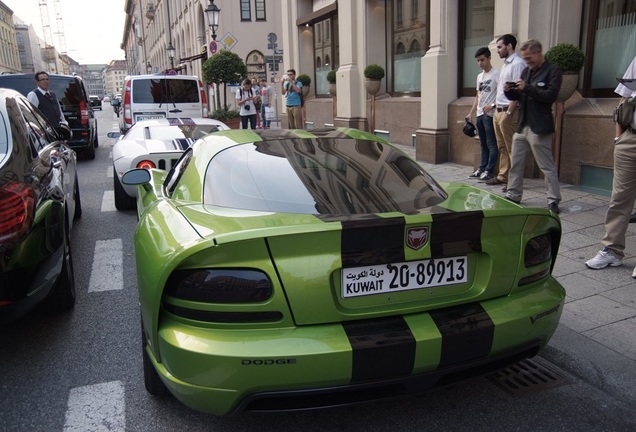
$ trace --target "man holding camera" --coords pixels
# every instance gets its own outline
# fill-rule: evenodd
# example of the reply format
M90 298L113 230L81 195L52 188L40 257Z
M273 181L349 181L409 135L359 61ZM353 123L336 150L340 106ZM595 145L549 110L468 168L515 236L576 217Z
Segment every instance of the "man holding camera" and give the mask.
M301 99L302 83L301 83L295 79L296 75L296 71L293 69L289 69L286 74L281 78L282 93L285 97L288 120L288 129L303 129L302 120Z
M543 53L541 43L535 39L531 39L521 44L520 53L527 66L523 71L520 78L513 82L506 82L504 90L509 100L519 100L519 118L516 132L513 137L511 157L511 166L509 174L506 198L517 203L522 200L525 161L528 150L531 151L538 166L544 175L547 197L548 209L558 214L559 210L558 204L561 198L558 174L552 155L552 140L555 129L552 113L552 105L556 100L562 81L562 72L560 68L546 60Z

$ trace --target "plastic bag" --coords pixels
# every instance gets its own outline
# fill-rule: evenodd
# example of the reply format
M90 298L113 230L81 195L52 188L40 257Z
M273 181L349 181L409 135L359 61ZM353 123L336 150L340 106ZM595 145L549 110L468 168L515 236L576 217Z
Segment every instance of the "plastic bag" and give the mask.
M266 106L265 109L265 119L268 120L274 120L276 119L275 115L276 116L274 108L269 106Z

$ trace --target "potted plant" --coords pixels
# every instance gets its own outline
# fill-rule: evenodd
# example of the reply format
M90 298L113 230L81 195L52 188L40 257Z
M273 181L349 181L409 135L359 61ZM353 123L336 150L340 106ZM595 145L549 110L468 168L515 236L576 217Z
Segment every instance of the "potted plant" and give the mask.
M303 86L302 88L303 96L307 96L310 90L311 78L306 74L301 74L297 76L297 81L299 81Z
M332 96L336 96L336 71L334 70L330 70L327 74L326 79L327 77L329 92Z
M385 72L383 67L377 64L371 64L365 67L363 72L366 79L365 84L366 89L369 94L374 95L379 91L381 84L381 79L385 77Z
M560 67L563 72L563 79L560 91L557 97L557 102L563 102L573 95L578 83L578 75L584 64L584 54L582 50L573 44L567 43L559 43L548 50L545 54L545 58L550 62L555 64Z
M229 127L233 129L238 129L240 124L240 112L235 109L229 109L228 106L223 106L225 107L218 108L208 115L210 118L218 120L224 123Z

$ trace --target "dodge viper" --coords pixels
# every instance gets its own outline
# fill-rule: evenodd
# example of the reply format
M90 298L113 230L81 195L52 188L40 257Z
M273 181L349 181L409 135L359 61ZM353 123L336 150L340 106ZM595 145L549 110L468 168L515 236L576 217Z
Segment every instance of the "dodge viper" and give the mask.
M566 292L551 274L559 247L561 228L559 216L546 209L525 208L485 191L459 183L439 184L416 162L395 146L372 134L354 129L341 128L318 130L229 130L210 133L190 146L170 170L129 170L121 181L138 187L137 208L139 221L134 238L142 323L143 369L146 389L155 396L170 392L189 407L217 415L246 411L280 411L331 407L412 394L492 371L537 354L549 341L558 324Z

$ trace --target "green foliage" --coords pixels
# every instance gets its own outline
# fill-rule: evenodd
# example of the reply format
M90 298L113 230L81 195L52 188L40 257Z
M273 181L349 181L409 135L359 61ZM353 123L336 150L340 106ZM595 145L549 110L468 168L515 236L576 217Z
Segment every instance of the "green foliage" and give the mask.
M383 67L377 64L371 64L365 67L363 74L364 73L365 78L372 80L380 80L385 77L385 72Z
M216 54L208 58L202 65L202 72L203 78L206 83L224 84L229 83L241 83L247 76L247 68L241 57L230 51L225 49L220 51Z
M230 109L226 106L215 110L209 115L210 118L222 121L226 120L240 117L240 112L234 109Z
M311 84L311 78L306 74L301 74L297 76L297 81L301 82L305 88Z
M565 72L579 72L584 64L584 55L583 51L573 44L567 43L559 43L548 50L545 54L545 58L552 63L556 64L558 66Z
M326 77L329 84L335 84L336 82L336 71L334 70L330 70L327 75L327 77Z

